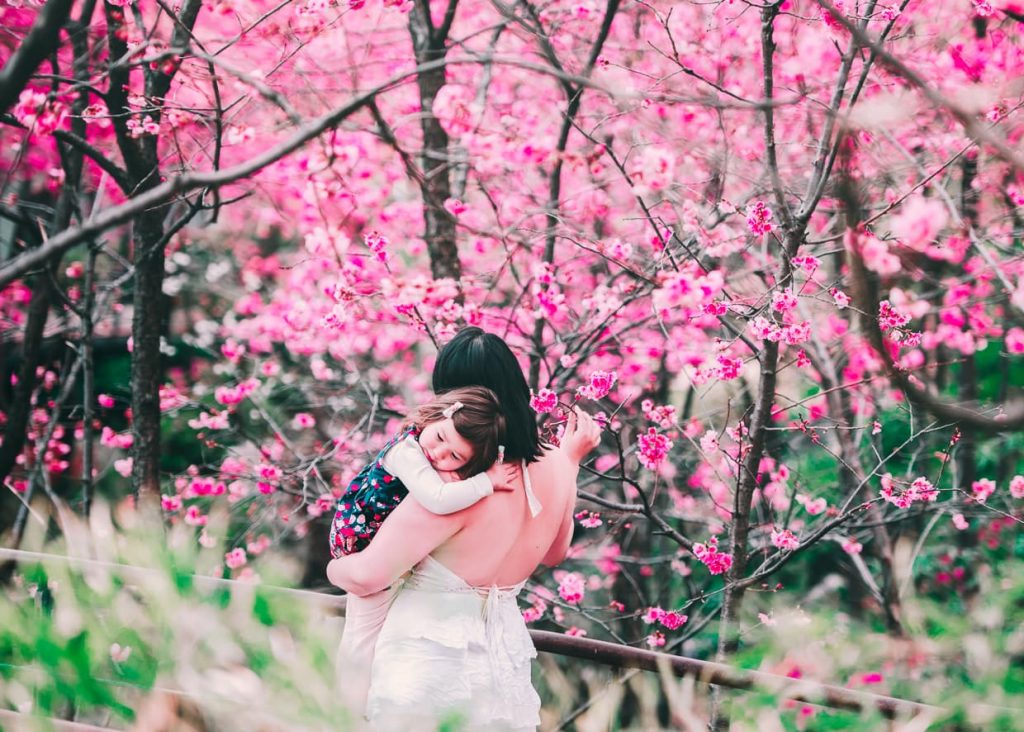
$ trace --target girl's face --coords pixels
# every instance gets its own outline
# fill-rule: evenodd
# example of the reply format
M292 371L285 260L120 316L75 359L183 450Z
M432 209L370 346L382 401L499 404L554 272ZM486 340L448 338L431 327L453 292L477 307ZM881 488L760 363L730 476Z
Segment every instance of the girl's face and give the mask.
M437 471L456 471L463 467L473 456L473 446L457 432L452 419L448 418L427 425L420 434L419 444L431 465Z

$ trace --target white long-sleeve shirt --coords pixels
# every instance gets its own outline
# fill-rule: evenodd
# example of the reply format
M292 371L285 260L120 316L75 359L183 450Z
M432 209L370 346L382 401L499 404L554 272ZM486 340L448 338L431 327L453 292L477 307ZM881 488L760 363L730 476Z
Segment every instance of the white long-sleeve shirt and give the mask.
M446 483L430 464L418 443L413 437L409 436L394 445L383 457L383 468L403 482L411 496L432 513L443 515L453 513L468 507L493 493L493 485L486 473L480 473L464 480Z

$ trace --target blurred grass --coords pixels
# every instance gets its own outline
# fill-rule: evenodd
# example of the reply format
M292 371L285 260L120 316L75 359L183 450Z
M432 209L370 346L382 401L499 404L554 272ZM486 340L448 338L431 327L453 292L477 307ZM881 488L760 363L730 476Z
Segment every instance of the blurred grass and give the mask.
M358 729L335 696L334 655L341 621L321 607L271 589L301 574L294 561L268 553L258 559L261 581L211 587L193 577L222 577L224 545L201 547L192 528L152 526L133 513L113 513L98 504L88 524L69 527L65 542L44 544L40 529L29 533L25 548L151 568L155 571L127 577L109 569L73 566L59 560L22 564L0 598L0 708L117 728L223 730ZM912 637L897 640L838 608L786 606L786 595L769 595L772 623L744 618L745 652L729 661L738 666L947 706L951 711L943 718L886 722L877 712L851 713L786 700L761 692L728 692L732 730L1021 729L1024 712L971 710L978 702L1024 710L1024 563L1012 557L977 571L976 590L963 598L957 611L909 588L904 607ZM554 656L541 657L535 679L544 701L542 730L556 729L567 716L576 714L566 730L705 729L710 689L702 683L650 673L628 673ZM206 531L213 537L225 535L227 515L213 514ZM680 648L683 654L700 656L707 643L693 639ZM443 729L463 729L455 717Z

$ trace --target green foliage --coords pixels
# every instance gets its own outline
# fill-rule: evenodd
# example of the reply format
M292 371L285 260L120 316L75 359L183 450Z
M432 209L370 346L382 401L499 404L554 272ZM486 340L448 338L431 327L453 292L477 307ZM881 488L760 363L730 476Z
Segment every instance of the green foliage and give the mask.
M156 690L175 690L197 705L213 729L240 729L268 725L345 729L346 712L339 707L334 690L333 655L341 625L323 609L269 588L245 583L217 584L224 547L198 548L190 529L164 533L159 526L114 527L98 505L91 530L81 526L70 532L79 551L88 545L87 555L104 556L104 564L82 567L57 559L40 564L20 564L14 581L0 597L0 707L51 717L61 717L74 708L78 721L117 726L133 722ZM267 575L278 578L292 569L268 566ZM223 532L223 523L211 522L210 532ZM45 551L62 554L64 546L47 546ZM147 567L142 572L117 566Z

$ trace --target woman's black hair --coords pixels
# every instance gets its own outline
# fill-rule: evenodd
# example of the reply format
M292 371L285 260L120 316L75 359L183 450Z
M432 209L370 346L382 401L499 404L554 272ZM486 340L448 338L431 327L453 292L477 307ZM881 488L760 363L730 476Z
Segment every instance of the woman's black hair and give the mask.
M505 455L507 459L536 461L542 452L535 415L530 406L530 391L518 361L506 343L500 337L476 327L468 327L461 330L440 350L432 374L433 392L440 394L451 389L470 386L485 386L497 395L507 419L507 429Z

